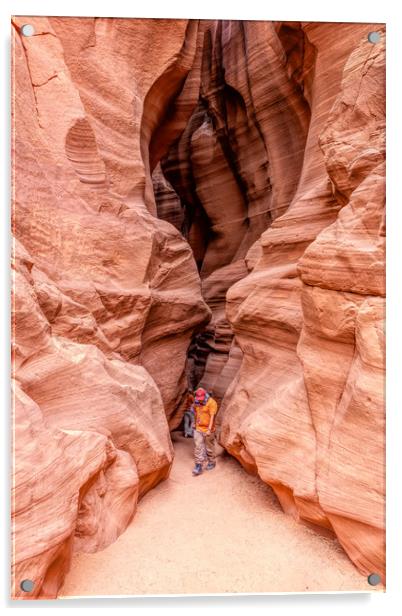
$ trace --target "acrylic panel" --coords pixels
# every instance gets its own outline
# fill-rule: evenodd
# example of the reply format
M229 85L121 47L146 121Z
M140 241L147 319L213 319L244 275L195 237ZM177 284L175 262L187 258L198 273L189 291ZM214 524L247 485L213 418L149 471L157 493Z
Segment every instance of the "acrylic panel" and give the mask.
M385 296L385 26L381 24L18 16L12 19L13 441L12 524L12 597L20 599L100 596L385 590L385 489L384 318Z

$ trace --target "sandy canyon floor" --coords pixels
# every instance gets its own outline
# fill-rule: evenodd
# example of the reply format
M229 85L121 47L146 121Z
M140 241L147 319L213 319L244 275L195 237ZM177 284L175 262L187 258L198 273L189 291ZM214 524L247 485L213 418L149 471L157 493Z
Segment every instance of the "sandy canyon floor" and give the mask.
M198 477L191 477L193 441L174 432L175 456L170 478L148 493L141 501L132 523L116 542L103 551L91 554L83 553L75 555L59 598L93 595L192 594L215 593L334 591L372 590L364 576L360 575L335 539L322 536L283 513L271 489L257 478L247 474L235 459L221 452L215 469Z

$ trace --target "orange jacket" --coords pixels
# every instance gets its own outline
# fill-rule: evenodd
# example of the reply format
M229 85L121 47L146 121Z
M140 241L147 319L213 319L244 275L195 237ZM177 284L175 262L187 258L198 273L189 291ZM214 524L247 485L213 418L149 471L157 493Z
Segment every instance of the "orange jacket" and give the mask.
M211 417L214 417L214 419L211 430L213 433L215 430L215 418L218 408L216 401L211 397L209 397L205 405L201 405L203 404L198 405L194 404L195 416L195 430L206 433L208 430Z

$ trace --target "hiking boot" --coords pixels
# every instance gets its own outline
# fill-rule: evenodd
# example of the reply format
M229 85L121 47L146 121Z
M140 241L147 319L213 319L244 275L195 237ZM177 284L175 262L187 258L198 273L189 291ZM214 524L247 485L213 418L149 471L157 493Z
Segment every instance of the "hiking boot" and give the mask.
M208 462L207 467L206 465L206 470L211 470L215 468L216 464L215 462Z
M196 464L192 472L192 475L195 476L200 475L202 472L202 465L200 464Z

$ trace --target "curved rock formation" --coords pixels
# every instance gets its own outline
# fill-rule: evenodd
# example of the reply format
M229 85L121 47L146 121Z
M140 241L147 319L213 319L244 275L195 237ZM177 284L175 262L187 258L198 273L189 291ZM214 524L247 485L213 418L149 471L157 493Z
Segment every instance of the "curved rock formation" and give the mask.
M13 229L14 235L13 362L15 386L13 511L14 597L55 597L68 569L72 550L100 550L122 533L134 514L138 498L169 474L173 451L168 431L181 423L188 385L204 384L220 402L221 444L247 468L273 487L284 509L298 518L333 531L361 573L384 572L384 401L384 91L384 28L377 25L145 19L29 18L35 29L34 37L21 37L20 28L27 18L14 18L13 89ZM369 29L382 29L382 41L375 46L366 42ZM23 593L18 585L23 578L36 581L32 593Z
M202 377L202 383L221 399L230 382L226 378L238 368L238 353L232 354L231 359L237 358L234 367L227 366L233 335L224 313L225 295L230 286L247 273L245 257L250 247L273 220L287 208L296 189L302 162L310 115L309 103L298 79L291 55L286 55L277 32L286 27L267 22L224 22L207 22L201 68L199 102L181 137L171 148L162 162L162 169L180 198L187 222L184 233L193 249L203 283L203 293L214 315L208 327L194 341L190 357L195 354L196 373L190 376L194 386ZM300 38L302 49L297 68L309 75L314 57L314 48L303 35L297 23L286 28Z
M14 537L14 597L54 597L68 568L71 549L97 550L111 542L125 529L135 510L137 498L168 475L172 458L168 421L173 426L179 423L187 387L185 375L186 353L193 331L209 319L209 311L202 299L199 280L191 249L172 226L156 218L147 209L146 187L151 181L141 150L148 146L155 128L150 119L162 116L172 94L158 96L158 110L143 112L144 102L153 83L167 72L173 92L180 88L196 51L197 22L162 20L145 21L59 18L29 18L35 29L35 37L22 37L18 29L26 20L14 19L14 132L13 136L15 265L13 312L14 350L13 368L18 390L15 422ZM33 592L24 594L18 585L24 577L35 581ZM158 42L153 58L149 57L149 39ZM33 466L25 479L19 463ZM53 441L48 452L43 449L45 441ZM194 33L191 40L185 35L189 27Z
M384 42L376 46L367 45L367 26L306 24L302 28L317 51L311 121L298 189L288 210L260 238L261 253L249 276L230 288L227 297L227 313L244 356L236 382L225 399L221 440L225 447L249 469L257 473L273 487L285 511L313 523L333 529L350 557L363 573L385 572L384 527L384 237L384 128Z
M200 382L223 401L221 442L249 471L256 472L274 488L285 510L309 522L334 530L343 546L362 572L384 571L383 365L384 227L384 44L369 45L366 33L377 25L223 22L209 22L206 27L199 102L184 131L162 162L162 169L181 200L176 207L187 222L180 227L193 249L202 279L203 296L212 310L212 320L193 341L189 355L189 371L193 386ZM370 328L377 332L378 340L371 340Z

